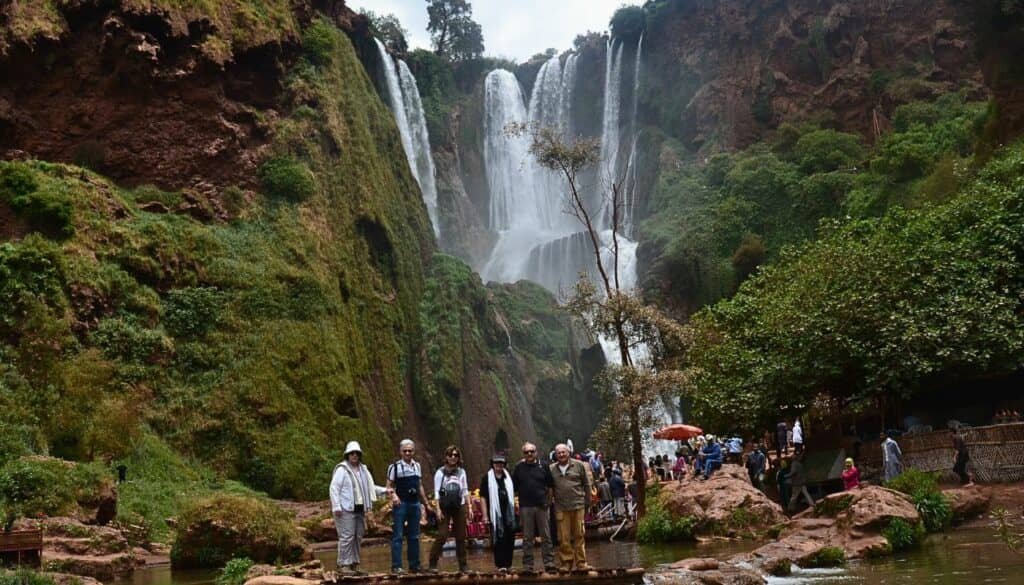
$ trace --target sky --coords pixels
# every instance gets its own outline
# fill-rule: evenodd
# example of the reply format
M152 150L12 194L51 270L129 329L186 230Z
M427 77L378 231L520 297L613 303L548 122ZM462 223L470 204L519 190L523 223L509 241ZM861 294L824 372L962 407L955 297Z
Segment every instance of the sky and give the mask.
M519 63L552 46L560 52L571 48L573 39L589 30L600 32L608 29L608 21L617 8L625 4L640 4L642 0L471 0L474 20L481 25L486 55L511 58ZM347 0L346 4L354 10L367 9L379 14L393 13L408 32L407 38L410 48L431 48L427 28L426 0Z

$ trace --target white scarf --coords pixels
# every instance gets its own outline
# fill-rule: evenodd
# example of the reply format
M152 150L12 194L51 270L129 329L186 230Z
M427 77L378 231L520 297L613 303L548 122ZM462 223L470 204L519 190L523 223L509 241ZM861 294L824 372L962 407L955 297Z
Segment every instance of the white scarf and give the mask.
M489 515L495 540L500 539L503 534L506 522L510 525L514 523L514 497L513 486L510 474L505 470L503 481L508 495L508 507L504 514L500 514L499 509L499 490L493 467L487 474L488 481L489 509ZM504 521L498 522L499 514Z
M338 465L344 467L348 474L353 485L354 497L354 504L365 506L367 497L371 503L376 500L376 494L370 488L367 475L364 471L363 463L359 463L357 468L353 469L346 461Z

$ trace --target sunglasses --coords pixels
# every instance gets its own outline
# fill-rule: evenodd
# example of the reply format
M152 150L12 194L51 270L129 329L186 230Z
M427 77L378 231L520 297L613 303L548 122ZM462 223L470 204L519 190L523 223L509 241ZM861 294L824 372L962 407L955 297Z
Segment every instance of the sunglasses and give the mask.
M536 453L536 450L523 450L523 453L526 454L532 454Z
M458 453L450 453L452 454L448 454L447 457L456 457L456 458L460 457L460 454Z
M411 453L415 452L411 449L405 449L400 452L404 453Z

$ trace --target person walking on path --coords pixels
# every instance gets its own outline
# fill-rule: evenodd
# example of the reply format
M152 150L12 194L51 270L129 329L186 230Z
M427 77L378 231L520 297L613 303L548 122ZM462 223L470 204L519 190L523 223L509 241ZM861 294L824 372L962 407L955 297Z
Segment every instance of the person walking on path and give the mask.
M751 483L761 491L764 492L764 478L766 463L766 458L758 443L752 443L752 449L746 458L746 467Z
M786 509L793 511L801 495L804 496L810 508L814 508L814 501L806 487L807 480L805 467L803 463L803 454L794 456L788 477L792 487L792 494Z
M787 508L792 490L792 486L790 478L790 467L788 459L781 459L779 463L779 469L777 472L776 479L780 500L780 505Z
M792 439L794 451L795 454L801 454L804 449L804 442L803 431L800 420L798 418L794 423L792 431Z
M491 538L495 565L501 573L507 573L512 564L515 538L514 486L511 474L506 471L506 457L499 453L491 457L491 468L481 480L480 496L483 500L491 525Z
M368 469L362 462L362 452L358 441L349 441L344 452L344 461L335 466L329 491L333 516L338 537L338 549L337 564L340 575L351 576L367 574L359 570L361 543L365 534L366 522L366 511L371 509L378 496L387 494L390 490L376 485Z
M855 467L853 458L846 458L844 462L844 469L841 474L842 479L844 483L844 491L848 491L860 487L860 471Z
M520 515L523 534L523 572L534 572L534 553L536 536L541 538L541 548L544 570L548 572L556 571L550 530L549 509L554 483L549 467L540 463L537 458L537 446L528 442L522 446L523 459L517 463L512 472L513 487L519 497Z
M590 496L591 486L588 477L586 466L581 462L570 459L569 448L564 444L558 444L555 450L556 460L549 468L554 479L554 499L559 546L561 570L587 570L591 568L586 561L584 534L584 515Z
M429 571L433 573L437 572L438 561L450 533L454 531L459 572L464 574L468 569L466 541L467 523L466 521L469 491L466 473L462 466L461 453L456 446L452 445L445 450L445 464L435 472L434 480L435 510L438 520L438 532L429 554ZM453 528L448 527L452 524Z
M955 452L953 470L958 476L962 485L969 486L973 484L967 471L967 466L970 458L967 446L962 436L958 433L956 429L951 428L950 433L952 441L952 445Z
M781 421L777 424L776 431L776 445L777 457L781 463L784 454L788 448L788 434L789 430L786 421Z
M387 472L387 487L393 489L392 501L393 533L391 544L391 572L398 574L402 573L402 556L403 536L407 541L407 555L410 572L416 573L420 571L420 532L421 504L425 506L427 502L421 479L422 471L420 464L414 459L415 445L413 441L406 439L401 442L399 447L401 458L390 465Z
M902 462L902 452L897 442L888 436L887 432L883 431L880 435L882 441L881 446L883 457L883 473L884 481L888 482L900 475L903 469Z

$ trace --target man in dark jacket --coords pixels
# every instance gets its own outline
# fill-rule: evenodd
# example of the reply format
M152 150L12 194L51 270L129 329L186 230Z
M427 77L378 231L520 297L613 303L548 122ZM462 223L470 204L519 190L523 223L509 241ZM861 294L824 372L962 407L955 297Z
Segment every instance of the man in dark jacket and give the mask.
M622 477L622 473L621 469L613 468L611 477L608 482L613 501L613 516L616 518L624 517L626 514L626 485Z
M523 459L518 462L512 473L512 478L515 490L519 497L521 523L523 532L523 564L524 572L534 572L534 550L536 537L540 535L542 555L545 571L550 572L558 571L554 561L549 519L549 509L554 481L549 467L540 463L537 458L537 449L534 444L527 442L522 447Z

